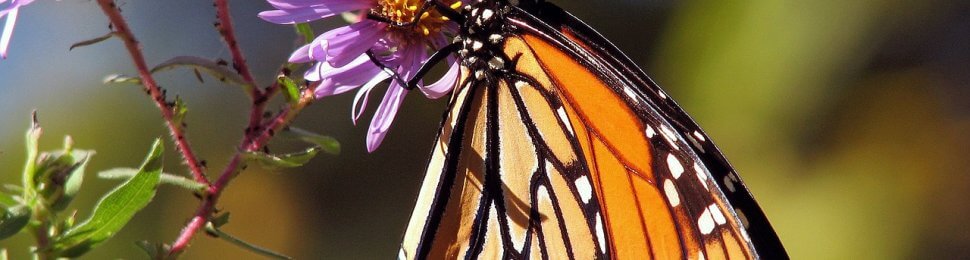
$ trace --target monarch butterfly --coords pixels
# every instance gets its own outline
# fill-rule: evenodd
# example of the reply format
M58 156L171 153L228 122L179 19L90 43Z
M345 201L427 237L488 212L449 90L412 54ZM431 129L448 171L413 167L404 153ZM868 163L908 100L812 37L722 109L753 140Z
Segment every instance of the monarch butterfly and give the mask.
M457 41L432 56L430 63L457 52L460 59L460 72L430 160L426 176L404 238L399 258L409 259L474 258L533 258L540 259L649 258L732 259L787 258L785 250L766 218L731 166L695 122L625 55L586 24L552 4L539 0L483 0L468 4L460 13L435 0L424 2L461 25ZM411 84L426 72L423 68Z

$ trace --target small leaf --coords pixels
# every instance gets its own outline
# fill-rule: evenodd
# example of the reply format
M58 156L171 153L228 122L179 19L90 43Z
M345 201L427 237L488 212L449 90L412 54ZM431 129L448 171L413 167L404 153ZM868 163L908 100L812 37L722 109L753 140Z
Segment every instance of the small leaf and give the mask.
M283 90L284 98L292 105L297 103L300 99L300 89L293 80L286 76L280 75L278 78L278 83L282 86Z
M75 226L76 222L76 220L77 210L75 210L71 212L71 214L66 217L61 223L60 230L66 230L70 229Z
M39 154L39 150L38 146L40 137L42 133L42 129L39 124L36 111L33 111L31 117L32 123L26 134L27 160L24 169L23 180L24 184L25 194L34 194L36 185L34 181L37 173L36 169L37 165L37 159ZM26 199L31 199L32 195Z
M278 155L273 155L261 152L246 152L244 155L247 159L258 162L263 166L269 169L288 168L298 167L304 165L316 155L321 149L320 147L312 147L300 152Z
M283 132L286 137L299 140L319 146L325 152L329 154L336 155L340 153L341 149L340 143L335 138L314 133L310 131L294 127L288 127Z
M77 47L81 47L90 45L98 43L111 38L112 37L118 35L114 32L113 32L91 39L82 41L75 43L70 46L69 50L72 50Z
M64 181L63 186L59 192L60 196L52 200L50 207L56 211L61 211L67 208L68 205L78 193L83 182L84 175L86 166L90 158L94 153L93 151L79 150L72 150L69 154L75 160L69 172L63 173L65 175L66 181Z
M237 238L218 229L211 221L206 224L206 229L207 233L231 243L232 244L261 255L269 257L276 259L291 259L293 258L270 250L260 246L255 245Z
M229 222L230 216L230 214L231 213L227 212L214 217L210 218L210 223L216 228L217 228L221 227Z
M215 77L221 81L241 85L247 85L241 76L230 68L226 66L222 65L218 62L199 57L191 56L177 56L162 63L152 68L151 72L154 73L161 71L172 69L183 66L191 67L199 69Z
M54 252L64 257L78 257L113 236L130 221L133 216L150 202L155 194L162 170L162 157L163 147L160 139L156 139L147 157L136 175L104 196L97 204L91 217L82 223L65 232L63 236L56 238L53 247Z
M175 125L180 127L182 126L186 115L188 111L188 109L183 100L178 96L176 96L175 100L171 108L174 115L173 121Z
M32 214L30 209L22 204L14 207L4 209L3 215L0 218L0 240L5 239L16 234L28 224Z
M178 186L193 191L203 191L206 187L204 184L179 176L166 173L162 173L160 179L160 184L168 184ZM138 169L130 168L114 168L97 173L99 178L108 179L129 179L133 177L138 173Z
M126 84L141 85L142 83L140 77L132 77L120 74L109 74L102 80L104 84Z
M65 209L80 189L83 180L84 170L89 159L94 153L93 151L77 150L73 148L74 141L69 136L65 136L63 150L57 151L40 153L34 163L33 178L30 182L35 190L36 194L40 196L49 208L56 212Z

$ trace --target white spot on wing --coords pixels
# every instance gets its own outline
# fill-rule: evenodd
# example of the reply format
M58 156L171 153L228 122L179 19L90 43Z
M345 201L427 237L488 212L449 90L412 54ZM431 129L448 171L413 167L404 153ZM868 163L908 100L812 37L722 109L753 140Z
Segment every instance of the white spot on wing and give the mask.
M503 36L498 34L491 34L488 39L491 43L496 44L500 43L503 39Z
M592 197L592 188L588 179L586 176L582 176L575 181L575 184L578 192L582 200L587 204L589 204Z
M669 153L667 159L668 168L675 179L679 179L679 178L684 171L683 165L681 163L678 158L671 153Z
M669 204L673 207L675 207L679 206L680 202L679 194L677 193L676 188L673 183L670 179L665 179L663 186L664 187L664 191L668 200Z
M670 145L672 147L677 150L680 150L679 146L675 143L678 139L675 133L669 128L665 125L660 125L660 129L661 133L665 139Z
M632 100L634 101L638 101L638 99L636 95L632 88L628 87L624 87L623 89L625 94Z
M709 235L715 227L715 222L713 218L709 209L705 207L704 210L698 219L697 225L700 232L705 235Z
M398 255L398 259L400 260L404 260L408 258L407 257L404 248L402 248L404 247L400 248Z
M725 176L724 179L724 183L727 189L731 192L736 192L736 189L732 180L727 176Z
M699 132L701 131L694 131L693 134L699 141L706 141L706 139L702 133Z
M661 98L663 99L667 99L668 97L663 91L658 89L658 93Z
M566 127L570 134L574 136L575 134L570 122L564 109L564 107L560 107L557 109L557 113L560 119Z
M702 251L698 251L698 260L704 260L706 259L705 255Z
M744 228L742 229L741 229L739 233L740 233L743 239L747 242L751 242L750 236L749 235L746 228L745 230Z
M653 138L655 135L656 137L656 132L652 126L648 125L645 131L646 135L649 138Z
M605 238L605 234L603 224L601 217L599 213L597 213L596 216L595 220L596 222L595 226L596 230L597 241L602 251L604 252L606 251Z
M493 11L490 9L486 9L484 10L483 10L481 15L482 19L486 20L490 19L493 14Z
M743 211L739 210L736 209L735 211L741 221L743 226L746 228L748 228L750 224Z
M726 219L722 212L721 211L717 206L716 204L712 203L708 208L710 211L715 222L719 225L724 224L726 223Z
M697 149L702 153L706 153L706 151L702 145L698 142L694 136L690 135L685 135L687 140Z
M705 190L709 189L708 186L707 181L708 177L708 173L701 168L698 163L694 162L693 168L698 179L705 189Z

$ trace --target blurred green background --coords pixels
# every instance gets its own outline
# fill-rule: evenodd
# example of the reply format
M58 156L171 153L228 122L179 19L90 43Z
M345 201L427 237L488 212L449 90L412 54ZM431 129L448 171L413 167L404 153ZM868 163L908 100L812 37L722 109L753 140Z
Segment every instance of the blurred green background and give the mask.
M762 0L744 1L560 1L553 1L589 23L635 60L684 107L719 145L755 194L794 259L849 259L970 258L970 162L970 2L933 0L787 1ZM303 112L294 125L338 137L344 148L339 156L321 155L304 168L275 173L252 167L237 179L221 199L221 210L233 213L226 230L242 238L301 259L330 258L388 259L396 256L445 103L412 93L381 148L369 155L364 148L364 133L380 94L374 96L368 113L356 128L350 121L351 94L324 99ZM70 44L107 33L109 24L93 1L41 1L22 9L8 59L0 62L0 183L18 183L23 159L23 136L31 110L36 109L45 132L44 149L57 149L64 134L72 134L79 148L98 150L89 166L85 186L74 205L85 219L97 198L118 182L94 178L94 172L119 166L136 167L155 136L167 136L157 110L138 87L104 86L100 80L109 73L136 74L121 43L116 40L68 51ZM181 54L229 60L229 54L213 29L214 11L210 1L174 0L166 1L127 1L120 4L152 65ZM233 152L245 126L247 98L237 89L210 78L200 84L189 69L157 73L161 85L184 98L190 107L188 137L213 172L220 170ZM194 196L174 187L163 187L153 203L116 237L84 258L91 259L144 258L134 241L171 242L197 204ZM264 1L231 1L240 42L261 84L268 84L295 45L293 29L260 21L254 14L270 8ZM238 259L259 258L221 241L200 235L185 256L191 260L220 256ZM13 259L25 259L30 236L23 234L0 244L11 249ZM185 174L174 152L167 151L167 172ZM274 152L298 149L295 143L273 142ZM319 32L340 24L339 18L314 25Z

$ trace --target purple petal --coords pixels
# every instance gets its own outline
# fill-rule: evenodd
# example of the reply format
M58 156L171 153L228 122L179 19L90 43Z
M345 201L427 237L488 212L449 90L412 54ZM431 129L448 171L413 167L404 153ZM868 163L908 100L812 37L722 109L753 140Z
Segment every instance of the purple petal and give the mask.
M395 80L389 87L387 92L372 120L368 130L367 141L367 146L368 152L372 152L378 148L383 139L386 135L408 91L401 85L402 83ZM423 45L417 45L415 46L405 46L400 50L403 54L403 60L401 65L398 69L398 73L407 78L414 76L420 68L423 62L427 57L427 53Z
M325 81L318 88L314 95L319 98L343 93L364 84L373 79L375 75L382 74L380 68L370 62L369 57L362 55L344 67L336 68L331 67L328 63L324 62L316 63L313 69L317 69L313 73L319 74L312 79L306 76L305 79L313 81L321 79Z
M405 96L408 91L395 81L395 83L391 84L371 122L366 140L368 152L372 152L377 149L386 135L402 103Z
M0 58L6 59L7 55L7 51L13 31L18 13L19 11L18 6L14 6L14 7L6 10L7 19L2 32L0 32Z
M352 121L355 126L359 118L363 113L368 101L371 90L378 84L383 81L390 77L390 76L384 73L378 73L375 77L365 84L360 88L355 96L354 102L352 108Z
M371 0L267 0L267 2L277 9L294 9L315 6L326 6L331 8L335 8L335 6L352 5L352 4L365 5L364 7L374 6L375 2Z
M449 61L450 65L449 69L439 80L432 84L419 88L426 97L433 99L437 99L447 94L456 86L460 71L460 64L453 58L449 57Z
M327 50L330 42L336 37L343 34L350 33L356 29L348 25L331 30L324 33L319 36L310 43L312 47L308 49L308 54L310 59L318 61L325 62L328 60Z
M260 12L258 16L266 21L279 24L287 24L302 23L325 18L345 12L371 8L376 4L372 1L362 0L329 0L325 2L309 0L276 0L276 2L270 0L270 3L281 10L272 10Z
M302 46L293 52L289 58L288 57L288 62L293 63L306 63L312 61L310 57L311 47L313 47L313 43L307 44Z
M322 78L321 74L323 74L324 70L324 63L318 62L317 63L313 63L310 68L308 68L306 72L304 74L304 79L308 81L320 81ZM318 89L322 87L323 86L319 87L318 88Z
M327 50L328 62L335 67L342 67L372 47L385 33L384 29L387 24L369 20L365 20L355 23L349 26L352 30L335 36L328 40Z

